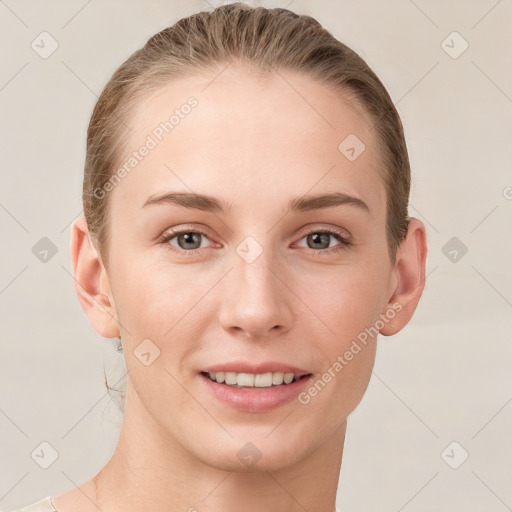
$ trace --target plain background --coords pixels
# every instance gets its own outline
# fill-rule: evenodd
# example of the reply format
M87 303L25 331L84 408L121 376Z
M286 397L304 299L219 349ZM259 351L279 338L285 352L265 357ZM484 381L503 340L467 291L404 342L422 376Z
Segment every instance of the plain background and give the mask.
M380 338L374 374L365 397L349 419L337 504L343 512L389 511L474 511L499 512L512 509L511 464L512 385L510 330L512 326L512 187L510 130L512 117L511 32L512 6L510 0L474 1L324 1L277 0L256 5L284 7L316 17L329 31L360 54L379 75L395 101L405 127L413 173L410 213L426 222L429 245L426 290L411 323L398 335ZM122 357L115 352L115 341L102 338L92 329L76 298L70 260L70 224L82 212L81 191L87 125L96 99L114 70L152 35L188 14L220 5L219 1L2 0L0 4L2 63L0 70L1 148L0 226L1 230L0 300L2 333L0 367L0 509L9 510L61 492L92 477L111 457L123 418L104 387L104 369L112 386L123 373ZM30 46L44 30L59 43L55 52L45 60ZM36 257L38 244L46 236L58 251L45 262ZM51 455L53 448L59 456L47 470L39 465Z

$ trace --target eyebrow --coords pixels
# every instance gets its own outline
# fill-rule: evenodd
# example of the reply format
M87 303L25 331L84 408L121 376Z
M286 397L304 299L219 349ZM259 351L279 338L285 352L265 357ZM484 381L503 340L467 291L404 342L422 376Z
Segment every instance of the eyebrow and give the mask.
M162 194L150 196L143 205L143 208L156 204L170 204L187 208L217 213L225 213L232 210L232 204L208 195L185 192L167 192ZM293 212L303 212L330 208L342 205L350 205L361 209L369 213L370 209L363 200L338 192L333 193L316 195L309 195L296 198L289 201L287 209Z

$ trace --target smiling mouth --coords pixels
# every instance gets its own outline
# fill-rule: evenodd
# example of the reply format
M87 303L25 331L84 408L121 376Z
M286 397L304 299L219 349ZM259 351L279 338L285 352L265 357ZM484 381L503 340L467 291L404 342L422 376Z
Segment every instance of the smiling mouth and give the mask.
M269 372L262 374L241 373L233 372L201 372L202 375L214 382L231 387L238 388L257 389L272 388L282 386L286 386L303 379L310 377L310 373L302 375L297 375L293 373L275 372Z

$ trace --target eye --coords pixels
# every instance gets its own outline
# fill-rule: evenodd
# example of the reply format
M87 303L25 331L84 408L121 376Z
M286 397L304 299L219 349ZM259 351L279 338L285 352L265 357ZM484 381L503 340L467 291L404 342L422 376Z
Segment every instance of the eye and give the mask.
M207 234L201 231L188 229L183 229L164 233L159 241L168 248L168 250L182 254L188 255L197 253L201 249L205 247L202 243L202 239L207 238ZM170 242L176 238L177 246Z
M176 253L186 255L193 255L208 247L203 244L204 238L209 240L206 233L200 230L194 229L169 230L160 238L159 242L169 250ZM353 244L352 239L341 231L331 229L317 229L298 233L304 235L301 240L306 239L307 247L314 250L314 252L322 254L328 254L344 250ZM331 247L331 242L334 237L340 243ZM176 244L170 242L176 238Z
M318 252L322 254L327 254L345 250L353 243L350 238L343 233L343 232L332 229L324 229L320 230L311 230L301 239L306 239L307 247L311 249L320 249L313 252ZM340 243L334 246L329 245L332 238L337 239Z

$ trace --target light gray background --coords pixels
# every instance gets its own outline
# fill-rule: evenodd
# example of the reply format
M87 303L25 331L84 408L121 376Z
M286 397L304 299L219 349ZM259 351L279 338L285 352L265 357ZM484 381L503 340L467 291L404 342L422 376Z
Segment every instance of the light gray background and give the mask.
M328 30L359 53L382 79L397 105L405 126L414 177L410 213L426 222L429 244L426 290L411 324L393 338L380 337L375 371L366 395L349 420L337 503L342 511L484 511L499 512L512 509L512 489L510 485L512 390L510 329L512 325L511 257L512 253L512 187L510 130L512 109L511 37L511 1L305 1L275 0L261 5L285 7L315 16ZM81 189L87 124L95 101L113 71L151 36L183 16L221 4L217 1L201 1L0 0L0 35L3 61L0 69L1 153L0 223L1 229L0 301L2 333L0 367L0 509L8 510L61 492L92 477L109 460L116 443L122 417L104 388L104 366L112 384L123 374L123 364L112 340L103 339L92 329L76 298L69 255L70 224L81 212ZM42 469L30 455L45 440L58 452L58 459L47 469ZM48 59L41 58L30 45L46 30L60 45ZM59 251L44 264L31 251L42 237L48 237ZM442 250L453 236L467 247L467 253L453 262ZM470 45L457 59L444 50L459 53L463 42L454 31ZM460 461L466 450L470 456L457 470L450 467Z

